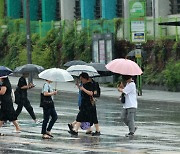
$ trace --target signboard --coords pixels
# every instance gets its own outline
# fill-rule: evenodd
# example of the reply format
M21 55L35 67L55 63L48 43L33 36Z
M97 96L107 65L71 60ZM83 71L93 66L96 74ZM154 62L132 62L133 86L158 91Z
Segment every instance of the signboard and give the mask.
M137 58L141 58L141 49L136 49L135 52L135 57Z
M129 5L130 9L130 17L144 17L145 15L145 2L143 1L130 1Z
M106 63L109 63L112 59L112 40L107 40L106 43Z
M143 21L131 21L131 31L134 32L140 32L145 31L145 22Z
M102 63L106 64L105 63L105 41L103 40L99 40L99 54L100 58L99 62Z
M145 42L145 32L132 32L132 42Z

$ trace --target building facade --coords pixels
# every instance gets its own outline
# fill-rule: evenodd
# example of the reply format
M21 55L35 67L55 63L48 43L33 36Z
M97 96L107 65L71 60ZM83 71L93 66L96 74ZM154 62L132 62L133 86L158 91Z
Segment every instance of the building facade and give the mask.
M82 22L82 27L85 27L86 25L84 21L87 20L96 20L100 19L111 20L115 18L123 18L123 30L121 30L122 35L124 39L129 39L130 34L129 25L129 1L139 1L137 0L30 0L30 20L35 21L41 20L43 22L57 21L64 20L72 20L76 19ZM180 32L178 27L163 26L159 26L158 23L163 22L175 21L179 21L180 15L180 0L146 0L146 28L147 36L152 36L155 38L161 35L176 35ZM26 0L0 0L0 7L1 5L0 14L0 19L6 16L13 19L24 18L26 17Z

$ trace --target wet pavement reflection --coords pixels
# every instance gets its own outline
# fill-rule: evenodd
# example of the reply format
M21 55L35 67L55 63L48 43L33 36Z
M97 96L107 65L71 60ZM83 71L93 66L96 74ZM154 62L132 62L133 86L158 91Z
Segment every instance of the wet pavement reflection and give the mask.
M134 137L130 138L125 137L125 134L128 133L128 129L121 121L120 116L122 105L118 100L118 98L114 98L102 97L98 99L97 104L98 117L102 135L99 137L93 137L84 133L86 132L80 129L78 137L72 136L68 133L67 123L74 121L78 112L77 101L77 94L60 92L55 98L55 104L59 119L57 121L52 130L55 138L48 140L43 140L41 137L41 124L34 124L27 111L23 110L19 117L19 122L22 129L22 133L13 133L14 128L11 123L0 129L7 136L0 136L0 153L19 153L17 154L26 153L65 153L70 154L74 153L91 154L107 153L134 154L173 154L180 153L180 105L177 103L151 102L149 101L139 102L139 107L137 113L136 123L138 127L137 131ZM40 94L40 90L36 89L29 92L29 98L33 106L38 119L42 119L42 110L39 106Z

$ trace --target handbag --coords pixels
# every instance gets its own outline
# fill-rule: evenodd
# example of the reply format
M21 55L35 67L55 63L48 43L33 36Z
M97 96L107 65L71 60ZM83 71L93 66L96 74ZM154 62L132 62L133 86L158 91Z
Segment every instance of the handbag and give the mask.
M51 96L44 96L44 95L42 92L40 95L40 107L46 108L50 108L54 107L54 101L53 101ZM48 89L48 92L50 92L50 89ZM43 87L44 87L44 86L43 85Z
M42 92L40 95L40 107L46 107L44 108L48 107L46 108L54 107L54 103L51 96L44 96L44 95Z
M125 93L122 93L121 96L121 103L123 103L124 105L125 101Z

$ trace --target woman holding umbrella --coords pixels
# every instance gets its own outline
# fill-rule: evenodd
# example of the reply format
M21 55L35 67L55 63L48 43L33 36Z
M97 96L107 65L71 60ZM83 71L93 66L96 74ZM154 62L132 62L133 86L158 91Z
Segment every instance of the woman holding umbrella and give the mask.
M132 81L132 76L128 75L123 75L122 77L125 82L126 82L126 86L124 87L122 87L122 85L118 87L118 91L120 91L120 92L125 94L125 101L123 105L123 109L121 115L121 117L124 123L128 126L129 130L129 133L125 135L127 136L125 137L133 136L137 128L135 125L135 118L137 106L136 86L133 80Z
M81 91L81 107L79 112L76 118L76 123L75 127L70 129L69 133L73 135L78 135L78 129L79 129L82 122L91 122L91 113L92 109L91 98L93 95L93 89L92 84L89 80L89 75L86 73L81 73L80 76L79 75L81 81L83 85L79 87Z
M20 128L17 121L17 117L14 109L12 100L11 95L12 90L10 82L7 76L3 76L5 77L0 77L0 85L1 83L0 92L1 105L0 116L0 128L3 125L4 121L8 121L6 120L12 121L14 125L16 128L16 132L20 132ZM1 136L5 134L0 133L0 137Z
M51 135L51 130L54 124L58 118L55 108L53 99L53 95L56 95L57 93L57 91L53 91L52 87L51 87L50 83L52 83L52 81L48 80L46 80L46 82L43 87L41 96L42 98L40 107L44 108L43 109L43 116L44 120L43 118L42 128L41 132L43 140L44 139L49 139L53 137L52 133ZM50 123L49 120L49 119L51 115L51 118ZM49 124L47 123L49 122Z

